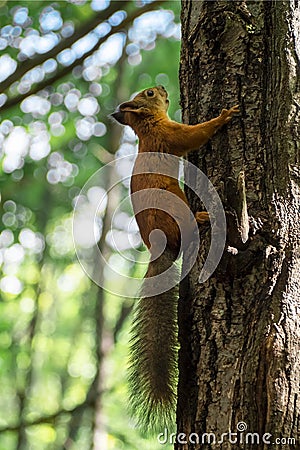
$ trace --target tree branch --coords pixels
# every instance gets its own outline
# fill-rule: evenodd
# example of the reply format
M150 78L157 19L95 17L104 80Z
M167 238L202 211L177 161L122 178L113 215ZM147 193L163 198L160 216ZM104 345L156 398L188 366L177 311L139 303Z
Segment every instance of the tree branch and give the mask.
M61 409L52 414L43 416L31 421L22 421L15 425L0 427L0 433L9 432L15 432L20 430L18 429L42 424L47 423L52 423L59 417L64 414L69 414L71 415L87 407L92 406L96 399L97 394L95 391L93 399L91 396L87 395L86 399L84 402L69 410Z
M126 17L122 23L115 27L104 37L100 38L96 44L86 53L75 61L70 66L64 67L57 71L57 73L51 77L35 85L31 90L24 94L19 95L8 100L0 109L0 114L18 104L26 98L34 94L48 86L53 84L71 72L74 68L82 63L87 57L91 56L98 47L107 40L110 36L114 34L122 31L136 18L145 13L155 9L157 5L161 4L166 0L158 0L146 5L142 8L135 10L130 16Z
M111 2L110 6L106 9L93 16L91 20L81 26L73 34L73 35L61 41L51 50L44 54L39 54L32 59L27 60L18 65L18 67L13 74L0 83L0 92L2 93L8 89L14 82L18 80L27 72L35 67L40 65L47 60L51 58L56 58L61 51L72 46L75 42L87 34L98 26L100 22L106 20L117 11L121 9L125 2L119 1Z

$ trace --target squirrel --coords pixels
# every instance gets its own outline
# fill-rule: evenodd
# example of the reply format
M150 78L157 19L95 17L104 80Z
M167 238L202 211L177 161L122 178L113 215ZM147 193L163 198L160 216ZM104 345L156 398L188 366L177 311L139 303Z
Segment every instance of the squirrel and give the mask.
M129 374L130 404L133 415L137 417L139 426L145 430L161 430L173 422L176 405L177 361L178 348L177 327L178 274L174 263L180 254L182 236L179 231L188 226L189 219L179 204L188 206L188 201L178 182L178 165L164 162L168 155L183 156L205 144L219 128L228 123L239 110L237 105L229 109L223 109L219 116L204 123L193 125L183 124L170 120L167 114L169 104L168 93L162 85L143 90L130 101L120 104L112 116L120 124L130 126L136 134L139 140L138 153L131 178L131 188L133 209L141 236L150 253L150 260L136 308L132 328L131 348ZM150 293L153 279L168 270L174 282L170 288L166 285L166 292ZM201 225L209 220L208 213L204 211L195 213L195 220ZM156 207L153 201L161 193L167 208ZM162 232L165 238L165 249L161 252L162 240ZM144 152L150 155L148 159L142 158ZM150 160L153 151L158 158ZM157 166L160 161L162 165L153 170L153 165ZM143 194L136 200L136 193ZM156 236L153 230L161 230Z

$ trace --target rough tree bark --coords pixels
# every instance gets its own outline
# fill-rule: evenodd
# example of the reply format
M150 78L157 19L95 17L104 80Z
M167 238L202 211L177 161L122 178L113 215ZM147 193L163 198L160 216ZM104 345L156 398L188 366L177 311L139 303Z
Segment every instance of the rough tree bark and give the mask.
M300 448L299 430L300 328L299 308L300 290L300 193L299 189L300 87L299 75L300 41L300 7L297 1L196 1L182 0L182 29L183 35L180 74L184 122L192 124L214 117L222 108L240 104L241 114L200 152L194 152L190 158L211 180L222 199L227 218L227 243L232 249L226 251L216 272L204 284L199 284L198 278L210 241L209 230L200 229L202 240L198 262L182 285L179 306L180 361L179 398L177 416L178 432L182 433L175 449L268 449L271 442L276 449ZM199 201L189 192L193 210L199 210ZM195 434L188 439L190 433L198 433L199 445ZM220 436L231 431L233 435Z

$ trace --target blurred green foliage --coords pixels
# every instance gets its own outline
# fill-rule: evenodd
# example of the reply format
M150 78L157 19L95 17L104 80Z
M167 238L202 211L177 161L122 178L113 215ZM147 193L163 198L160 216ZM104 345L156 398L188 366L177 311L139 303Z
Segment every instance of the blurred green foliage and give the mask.
M72 221L74 204L85 182L115 154L122 155L118 142L124 142L120 128L109 121L108 116L120 102L128 99L131 94L152 85L163 84L169 92L171 100L170 116L180 120L179 103L178 68L180 37L179 15L180 1L166 2L161 6L154 1L153 10L128 25L122 33L114 34L106 41L101 28L78 46L36 66L35 61L91 21L102 7L104 17L109 2L95 0L91 1L0 1L0 62L2 82L26 61L31 61L32 69L3 91L0 84L0 173L1 195L0 248L1 277L0 284L0 450L89 449L161 449L156 440L141 436L126 412L127 399L125 374L129 335L129 315L134 300L117 296L96 286L84 272L76 258L72 235ZM100 241L108 258L118 257L118 252L103 235ZM92 41L103 38L103 45L85 60L83 56ZM145 2L121 2L128 16ZM127 275L141 274L141 268L129 263L122 268ZM125 17L123 13L101 23L111 28ZM60 68L66 68L78 58L78 65L60 78L56 76ZM119 203L128 195L128 185L122 184L118 192ZM126 235L126 230L112 222L108 232L119 231ZM30 96L31 90L46 80L50 83ZM6 99L21 97L14 107L7 107ZM105 210L100 218L99 228L105 230ZM136 252L129 248L124 251L135 260ZM123 211L128 217L131 213L127 205ZM131 139L132 152L136 142ZM134 250L142 248L138 242Z

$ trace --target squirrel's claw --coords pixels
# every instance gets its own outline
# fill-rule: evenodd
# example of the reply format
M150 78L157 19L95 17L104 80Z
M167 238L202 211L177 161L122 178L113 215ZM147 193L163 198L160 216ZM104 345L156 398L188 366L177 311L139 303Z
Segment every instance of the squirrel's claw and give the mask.
M236 105L234 106L228 110L229 109L223 109L220 116L224 121L224 123L226 123L230 121L233 116L234 115L240 112L239 107L239 105Z

